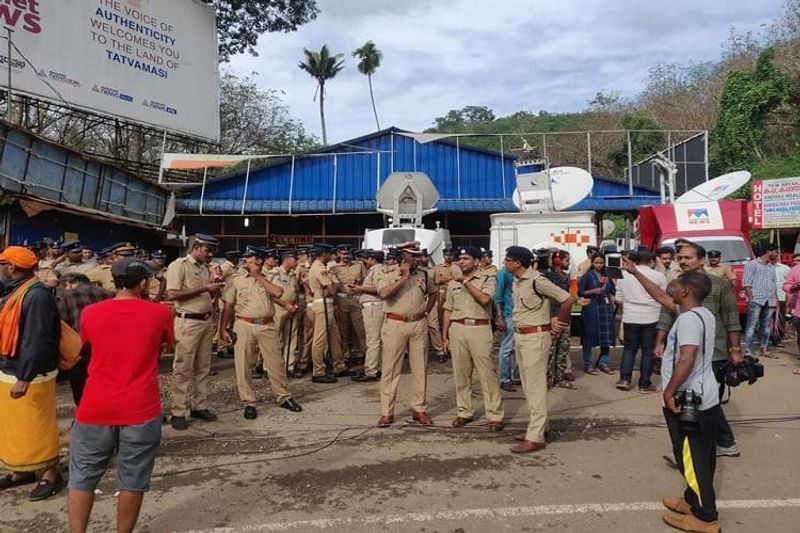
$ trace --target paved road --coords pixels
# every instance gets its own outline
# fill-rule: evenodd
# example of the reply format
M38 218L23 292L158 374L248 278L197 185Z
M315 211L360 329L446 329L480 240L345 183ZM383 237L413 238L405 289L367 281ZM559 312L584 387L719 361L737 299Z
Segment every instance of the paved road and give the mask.
M682 491L681 477L660 459L670 445L660 415L659 396L617 391L613 386L617 376L578 376L579 391L558 389L550 394L554 441L541 453L514 457L507 451L528 420L521 392L504 394L509 427L500 435L488 432L481 418L463 430L448 429L455 412L452 377L447 368L432 362L428 404L437 427L428 429L408 424L401 415L394 428L383 430L374 427L378 414L378 384L343 383L326 387L294 382L304 413L294 414L265 403L254 423L243 420L232 389L231 361L218 361L211 406L223 414L217 424L195 424L183 434L165 428L163 452L140 520L140 531L417 531L421 532L534 531L672 531L661 523L660 497ZM794 532L800 522L800 485L797 440L800 434L797 403L800 377L790 374L798 359L784 351L779 360L766 360L767 377L755 385L735 388L732 403L726 408L744 454L738 458L723 458L719 463L716 485L725 532ZM3 495L4 513L0 521L1 531L65 531L66 503L63 496L37 505L26 502L22 490ZM94 531L112 530L115 510L114 475L106 476L95 507ZM68 394L62 390L62 423L68 428Z

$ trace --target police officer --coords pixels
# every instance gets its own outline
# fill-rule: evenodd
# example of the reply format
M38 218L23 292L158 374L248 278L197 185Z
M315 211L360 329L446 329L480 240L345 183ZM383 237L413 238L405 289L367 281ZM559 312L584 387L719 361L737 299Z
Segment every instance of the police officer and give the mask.
M54 261L52 267L59 277L69 273L86 274L95 267L95 263L88 263L83 261L82 254L82 243L78 240L71 240L63 243L60 247L64 255Z
M436 309L439 324L443 324L443 304L445 299L448 283L452 280L453 256L453 250L448 248L443 250L443 263L434 267L433 272L434 280L439 292ZM447 362L448 358L448 350L443 347L443 353L439 354L437 358L438 362L443 364Z
M54 272L54 267L57 257L58 249L52 247L50 243L44 242L37 242L32 245L31 249L36 252L39 259L36 272L37 276L42 283L52 289L56 287L58 283L58 275Z
M553 335L557 335L567 326L573 301L569 293L556 286L536 270L532 269L533 255L527 248L513 246L506 249L505 266L514 277L513 286L513 299L514 303L513 320L517 357L519 365L523 388L530 413L530 419L526 434L517 437L519 443L510 449L514 453L530 453L546 448L545 433L547 422L547 370L549 354ZM552 298L559 304L557 317L551 317L551 309L548 298Z
M317 383L337 383L337 377L348 375L348 371L341 345L340 332L334 311L334 298L337 293L337 285L335 278L328 265L331 260L334 248L331 244L314 244L317 255L309 270L308 277L308 286L312 299L311 312L314 318L312 349L312 361L313 365L312 382ZM327 368L326 361L326 352L330 352L332 361L331 368Z
M359 302L359 295L353 291L353 286L362 284L366 275L366 269L360 261L353 261L351 257L351 249L347 244L337 246L338 264L331 268L340 284L336 300L339 312L339 322L342 342L346 352L348 346L352 348L350 359L359 359L365 356L366 351L365 328L362 315L362 308Z
M312 304L313 298L308 283L308 275L314 256L313 248L301 248L298 252L298 264L296 269L299 289L298 298L298 317L297 338L298 354L295 363L293 377L297 379L302 378L308 370L311 363L311 351L313 343L314 321L314 316L312 312Z
M244 270L232 277L223 294L225 304L220 331L220 340L230 343L232 340L227 328L235 318L233 330L236 335L234 350L235 371L237 387L241 401L245 404L244 419L252 420L257 418L256 397L252 387L250 372L253 355L260 350L270 381L271 389L281 407L297 413L303 409L293 400L288 388L288 382L283 359L280 350L278 329L274 321L275 311L274 299L282 297L284 290L278 285L267 280L263 273L263 250L249 245L243 254L244 262Z
M708 263L704 268L706 272L712 275L728 280L735 289L736 283L736 274L730 266L721 263L721 252L718 250L709 250L707 253Z
M381 328L384 320L383 303L377 294L377 283L385 271L383 266L384 260L384 254L380 251L366 251L365 255L368 269L363 285L354 286L353 291L360 295L360 302L365 330L366 340L366 351L363 371L354 376L352 380L362 382L377 381L380 375L382 346L381 339Z
M206 421L214 421L218 418L206 407L208 378L210 371L214 329L212 314L213 299L219 295L223 283L213 281L208 264L218 246L218 240L205 234L197 234L192 237L189 254L172 262L166 271L167 297L175 302L175 332L176 342L171 389L172 401L172 427L177 430L188 429L187 415ZM194 395L190 401L186 396L190 385L193 385Z
M383 358L381 385L381 415L377 427L389 427L394 421L395 401L401 373L404 353L408 352L412 378L411 410L413 419L423 425L432 425L432 421L426 412L426 395L428 332L427 314L436 306L437 292L432 277L417 267L417 259L421 254L418 248L407 247L402 250L403 261L398 268L380 279L378 283L378 295L384 302L385 321L382 328Z
M496 277L485 274L479 270L481 252L477 247L467 246L458 249L458 265L461 272L448 283L444 308L443 340L446 348L450 348L453 360L453 369L456 391L457 416L451 425L457 429L473 421L472 389L473 371L477 372L480 383L490 430L499 432L504 428L503 419L504 414L498 376L492 355L493 334L491 327L492 303L496 287Z
M283 294L276 302L275 321L280 335L281 354L286 354L288 371L292 373L296 362L296 357L294 353L295 345L294 341L296 330L298 326L297 316L300 308L297 302L298 284L296 271L297 259L297 253L292 250L285 250L281 253L281 264L276 270L272 281L283 289Z
M497 267L492 263L493 259L493 251L485 249L481 249L480 270L483 274L496 277L498 272Z
M154 250L151 254L151 263L155 272L154 276L150 279L148 289L148 294L151 300L157 302L163 302L166 292L166 254L161 250Z
M136 245L125 242L121 242L113 245L105 250L104 256L101 263L87 273L87 276L94 285L99 286L115 294L116 290L111 272L111 265L116 261L123 257L132 257L136 249Z

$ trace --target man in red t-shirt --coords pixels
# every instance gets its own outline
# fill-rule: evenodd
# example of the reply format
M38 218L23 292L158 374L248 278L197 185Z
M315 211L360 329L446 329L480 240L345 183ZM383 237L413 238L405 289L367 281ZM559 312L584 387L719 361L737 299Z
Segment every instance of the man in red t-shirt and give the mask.
M70 529L74 532L86 532L94 498L94 491L106 469L109 460L117 449L117 471L119 494L118 531L132 531L136 523L144 494L149 488L149 483L161 437L161 407L158 377L158 362L163 346L174 342L171 310L167 307L147 300L148 281L154 272L148 264L138 258L124 258L112 265L112 274L117 291L115 298L91 305L84 309L81 316L81 338L92 349L87 381L72 430L70 451L69 510Z

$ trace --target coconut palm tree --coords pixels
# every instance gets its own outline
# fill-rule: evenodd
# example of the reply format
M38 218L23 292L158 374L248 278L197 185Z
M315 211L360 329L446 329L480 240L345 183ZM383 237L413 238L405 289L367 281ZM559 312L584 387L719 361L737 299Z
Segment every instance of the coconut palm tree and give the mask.
M327 81L335 77L344 67L343 54L339 54L331 55L326 45L324 44L319 52L309 50L304 48L304 53L306 57L306 61L299 62L298 67L306 72L317 81L320 100L320 114L323 144L327 146L327 135L324 108L325 85Z
M370 40L353 52L352 56L360 59L357 67L360 72L368 77L369 89L373 110L376 122L377 129L381 130L376 108L371 78L380 65L382 58L382 52L376 48L374 42Z

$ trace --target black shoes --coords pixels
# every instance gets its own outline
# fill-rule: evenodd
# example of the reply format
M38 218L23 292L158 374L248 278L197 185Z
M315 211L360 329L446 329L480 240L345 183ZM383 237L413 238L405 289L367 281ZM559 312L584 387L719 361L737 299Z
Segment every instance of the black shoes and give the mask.
M207 409L200 410L193 410L189 413L192 418L196 418L206 422L212 422L217 421L217 417L214 413Z
M312 377L312 383L316 383L331 384L335 383L338 381L336 376L332 374L328 374L321 376L316 376Z
M244 412L244 418L248 420L252 420L256 419L257 415L257 411L255 406L251 406L249 405L245 407Z
M263 379L265 375L264 369L262 365L256 365L253 370L251 376L252 379Z
M292 374L291 372L291 377L296 378L294 379L299 379L303 378L306 372L306 369L300 368L295 368L293 372Z
M302 411L302 407L295 401L291 397L280 404L280 408L281 407L295 413Z
M346 377L355 375L355 373L349 369L348 369L341 371L334 374L336 377Z
M370 382L379 381L380 377L377 375L370 375L360 372L359 373L351 377L352 380L358 382Z
M185 417L181 416L172 416L171 421L171 426L176 430L180 431L187 430L189 426L188 422Z
M449 357L446 352L441 352L443 353L438 353L436 357L437 362L441 364L446 364L450 358Z

